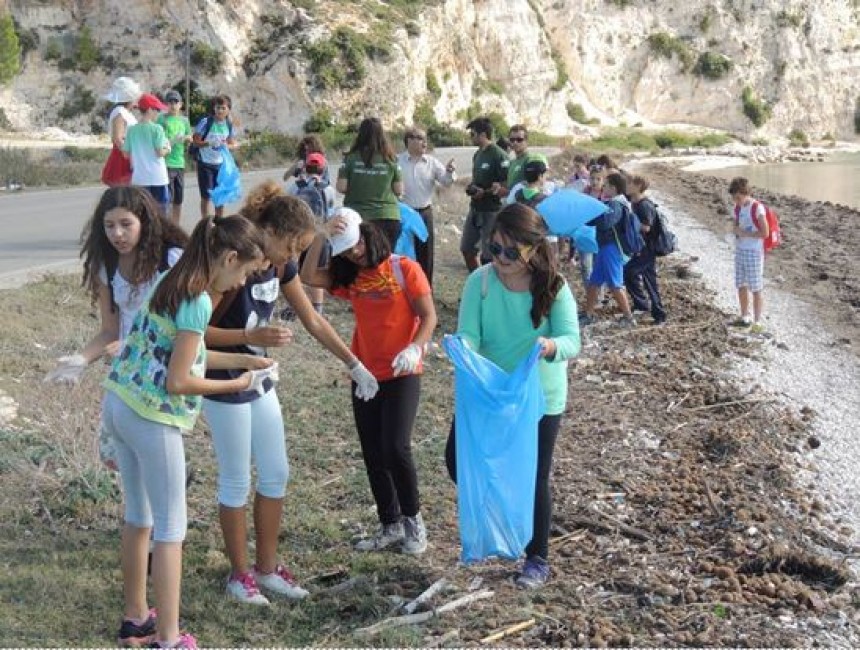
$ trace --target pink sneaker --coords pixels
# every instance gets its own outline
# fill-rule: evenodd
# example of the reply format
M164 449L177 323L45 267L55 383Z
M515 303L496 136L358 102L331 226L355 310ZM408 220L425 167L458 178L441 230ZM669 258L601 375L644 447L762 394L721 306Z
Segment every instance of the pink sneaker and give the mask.
M242 603L263 606L270 605L269 601L260 591L258 587L254 572L248 571L242 574L230 577L227 583L226 589L228 596Z
M163 648L165 649L170 648L194 650L198 649L196 638L192 635L188 633L182 633L174 644L168 645L164 645L158 642L154 642L147 647L152 648Z
M303 599L310 593L298 584L291 572L282 565L278 564L272 573L266 574L260 573L255 566L254 574L257 584L264 589L291 599Z

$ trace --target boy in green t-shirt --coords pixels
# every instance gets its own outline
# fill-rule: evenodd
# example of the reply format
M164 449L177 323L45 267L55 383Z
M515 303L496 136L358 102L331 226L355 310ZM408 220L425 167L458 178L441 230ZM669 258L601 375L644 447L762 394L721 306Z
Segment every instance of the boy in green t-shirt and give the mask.
M169 111L160 116L158 122L163 128L172 148L170 154L165 157L168 174L171 199L171 211L169 216L176 224L180 224L182 205L184 198L184 173L186 165L185 154L185 144L190 142L192 138L192 130L188 118L181 113L182 107L182 98L179 92L175 90L169 90L164 97Z

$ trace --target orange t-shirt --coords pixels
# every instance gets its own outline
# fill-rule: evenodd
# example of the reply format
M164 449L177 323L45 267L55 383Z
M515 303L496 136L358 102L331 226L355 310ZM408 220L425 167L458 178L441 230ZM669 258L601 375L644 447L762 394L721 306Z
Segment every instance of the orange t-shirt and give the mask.
M394 378L391 364L397 354L411 343L419 326L419 320L409 302L432 292L422 268L411 259L400 257L400 264L409 298L398 283L393 271L390 257L375 268L361 270L353 283L347 287L339 287L331 291L332 295L351 301L356 322L351 349L379 382ZM420 374L423 369L420 363L415 374Z

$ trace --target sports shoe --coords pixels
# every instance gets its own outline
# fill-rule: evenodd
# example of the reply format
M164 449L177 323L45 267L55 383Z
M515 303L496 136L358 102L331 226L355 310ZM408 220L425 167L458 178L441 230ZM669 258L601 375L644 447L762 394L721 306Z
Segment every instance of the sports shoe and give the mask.
M634 328L638 325L635 319L631 314L626 316L622 316L618 322L619 326L623 328Z
M752 334L762 334L765 332L765 328L760 322L754 322L750 327L749 332Z
M258 587L254 572L248 571L247 572L233 576L228 580L226 589L228 596L240 602L247 604L265 606L270 604L269 600L261 593Z
M428 546L426 528L421 514L417 513L414 517L404 517L403 523L404 535L402 546L402 552L406 554L417 555L425 552Z
M154 640L156 632L156 620L157 614L155 609L150 609L147 617L144 622L139 624L129 619L123 619L118 635L118 643L119 647L145 647Z
M383 524L374 536L360 540L354 545L354 549L358 551L379 551L399 543L403 542L405 536L403 523L399 522L389 524Z
M737 327L742 328L749 327L752 323L751 319L747 316L741 316L733 320L728 324L732 327Z
M170 648L196 650L198 648L196 638L192 635L188 633L182 633L179 637L175 644L169 645L163 645L160 643L155 641L148 646L150 648Z
M526 589L536 589L542 587L548 582L550 574L549 564L545 560L538 556L530 556L525 561L521 573L516 577L515 582L518 587Z
M266 574L259 572L255 565L254 572L254 576L259 587L291 599L302 599L309 595L308 591L300 586L298 584L294 577L288 569L282 565L278 564L273 572Z

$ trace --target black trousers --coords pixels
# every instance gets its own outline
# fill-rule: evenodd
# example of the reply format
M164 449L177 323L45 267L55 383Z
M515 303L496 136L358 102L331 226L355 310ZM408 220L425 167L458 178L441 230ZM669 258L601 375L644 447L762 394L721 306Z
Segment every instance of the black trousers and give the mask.
M537 556L548 561L549 539L552 511L552 497L550 479L554 449L560 426L561 419L560 415L544 415L538 423L538 455L533 528L533 536L525 550L527 557ZM455 428L453 421L445 450L445 458L449 475L456 484Z
M402 225L400 219L376 219L371 221L371 222L383 232L388 240L392 250L393 251L402 229Z
M630 259L624 267L624 280L626 288L632 299L632 309L650 312L655 321L660 322L666 320L666 314L659 291L656 268L656 258L653 252L647 248Z
M368 478L380 521L384 524L396 523L404 516L415 516L420 510L417 476L411 449L411 436L419 402L420 388L420 375L409 375L380 382L378 394L371 400L366 402L355 397L355 383L352 384L352 406Z
M415 245L417 261L422 268L431 286L433 281L434 259L434 252L435 238L433 212L432 205L425 208L417 210L424 222L427 229L428 235L427 240L423 243L415 237Z

